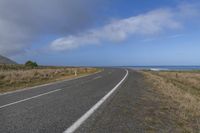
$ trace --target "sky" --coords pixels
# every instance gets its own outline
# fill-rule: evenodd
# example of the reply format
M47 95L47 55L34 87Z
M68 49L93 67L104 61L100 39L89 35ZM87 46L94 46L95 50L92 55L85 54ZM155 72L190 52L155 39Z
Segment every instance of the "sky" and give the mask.
M41 65L83 66L137 66L160 65L200 65L200 4L199 0L83 0L19 0L15 1L11 0L0 0L0 54L8 57L22 64L28 60L32 60Z

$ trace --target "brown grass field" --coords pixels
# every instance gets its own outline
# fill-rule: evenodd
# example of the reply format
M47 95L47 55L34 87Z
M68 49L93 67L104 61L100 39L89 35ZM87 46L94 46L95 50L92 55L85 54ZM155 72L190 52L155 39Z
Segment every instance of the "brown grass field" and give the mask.
M153 131L151 132L158 131L156 127L162 128L165 132L183 132L200 133L200 71L162 71L158 72L150 71L141 71L145 76L147 82L152 86L154 95L148 96L147 100L148 102L153 101L151 102L156 104L154 106L153 104L147 112L151 112L152 113L146 116L146 123L149 127L149 131Z
M46 66L33 68L29 67L25 67L24 65L0 65L0 93L5 92L11 91L24 88L51 82L55 81L62 80L75 77L89 74L94 73L98 71L100 71L100 69L94 68L89 68L69 67L48 67ZM78 74L76 75L75 76L75 71Z

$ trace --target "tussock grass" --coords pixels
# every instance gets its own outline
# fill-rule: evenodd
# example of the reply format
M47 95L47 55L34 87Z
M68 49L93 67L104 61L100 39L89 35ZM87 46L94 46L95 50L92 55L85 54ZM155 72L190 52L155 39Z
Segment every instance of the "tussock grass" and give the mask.
M154 91L158 92L161 95L158 102L165 104L163 109L168 111L168 115L169 119L170 117L174 119L175 124L176 127L181 129L181 132L200 132L200 72L162 72L143 71L142 73L144 74L148 82L152 84L154 89ZM160 107L160 112L164 111Z
M92 73L99 71L99 69L93 68L85 68L65 67L38 67L36 68L26 67L22 65L0 65L0 92L5 92L22 88L41 84L59 80L65 79ZM76 73L77 75L74 74Z

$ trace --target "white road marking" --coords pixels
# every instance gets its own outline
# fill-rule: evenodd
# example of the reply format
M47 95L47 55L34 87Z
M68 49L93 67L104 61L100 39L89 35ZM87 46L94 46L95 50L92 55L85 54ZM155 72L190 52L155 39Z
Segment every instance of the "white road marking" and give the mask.
M97 79L102 78L102 76L98 76L94 78L93 79L93 80Z
M81 117L76 121L68 128L63 132L66 133L72 133L80 127L93 113L107 100L110 95L112 95L113 92L117 90L117 88L121 85L128 75L128 70L126 70L126 74L120 82L108 93L99 101L90 109Z
M60 89L55 89L57 90L50 91L46 93L41 94L28 98L14 102L1 106L0 105L0 109L13 105L19 103L23 102L36 98L46 95L56 92L62 90Z

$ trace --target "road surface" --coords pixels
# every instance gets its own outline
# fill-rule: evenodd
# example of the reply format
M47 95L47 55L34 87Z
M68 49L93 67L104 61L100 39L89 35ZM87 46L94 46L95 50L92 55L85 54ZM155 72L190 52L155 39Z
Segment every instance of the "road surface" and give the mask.
M102 110L102 107L105 106L107 101L111 101L112 97L114 96L118 89L123 89L123 85L126 88L130 88L131 84L131 77L135 75L131 73L124 69L115 69L108 68L103 71L92 75L68 81L65 81L35 88L12 93L4 94L0 95L0 133L58 133L75 131L76 132L89 132L92 127L90 126L86 126L89 120L98 110ZM95 132L95 127L91 130ZM107 117L104 113L101 115ZM98 129L96 132L102 131ZM111 114L110 110L107 111ZM96 106L97 102L99 104ZM99 121L100 125L102 123ZM86 113L89 111L89 114ZM85 128L89 127L89 129Z

